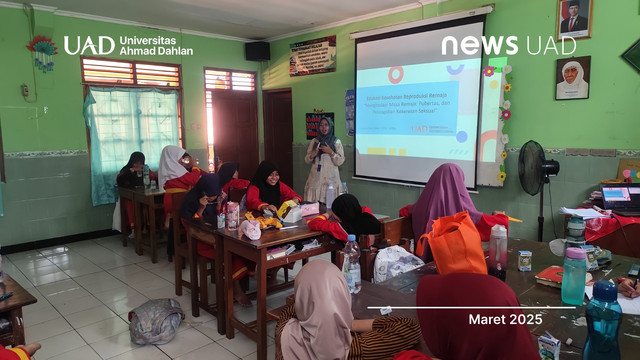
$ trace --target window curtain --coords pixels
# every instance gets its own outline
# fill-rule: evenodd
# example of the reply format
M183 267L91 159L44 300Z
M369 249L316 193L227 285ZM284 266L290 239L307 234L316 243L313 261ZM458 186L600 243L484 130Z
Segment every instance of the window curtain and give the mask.
M121 88L106 88L90 87L84 102L84 115L86 124L90 132L91 180L92 201L94 206L116 202L118 195L116 184L116 177L122 167L126 165L132 152L140 151L145 154L147 164L152 170L157 171L162 148L167 145L179 145L178 118L177 104L178 98L178 91L163 91L155 89Z

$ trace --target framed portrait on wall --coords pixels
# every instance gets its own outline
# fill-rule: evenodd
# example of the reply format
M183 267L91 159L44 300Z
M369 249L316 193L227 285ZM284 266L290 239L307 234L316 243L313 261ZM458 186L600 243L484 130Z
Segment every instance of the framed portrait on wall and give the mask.
M564 37L570 37L577 39L590 38L591 36L593 12L593 0L558 0L556 41L560 41Z
M590 66L591 56L557 59L556 74L556 92L555 99L558 100L585 99L589 98L590 84Z

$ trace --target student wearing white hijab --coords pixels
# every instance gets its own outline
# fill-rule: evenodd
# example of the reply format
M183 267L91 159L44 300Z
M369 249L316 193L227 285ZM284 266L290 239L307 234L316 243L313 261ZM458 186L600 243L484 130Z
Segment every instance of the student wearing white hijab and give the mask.
M580 63L576 61L569 61L562 67L562 73L564 80L563 82L557 84L556 95L556 99L575 99L588 98L589 84L583 79L584 75L584 71Z
M342 272L332 263L322 260L314 260L303 266L295 279L294 293L295 303L283 309L276 327L276 359L324 360L343 359L377 359L390 358L400 351L410 349L418 343L421 335L418 323L411 318L399 317L380 317L376 319L355 320L351 310L351 296Z

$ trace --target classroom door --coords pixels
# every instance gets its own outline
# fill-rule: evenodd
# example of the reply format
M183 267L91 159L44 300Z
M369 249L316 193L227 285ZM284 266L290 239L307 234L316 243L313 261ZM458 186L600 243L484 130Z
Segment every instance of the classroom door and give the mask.
M265 158L274 162L278 165L280 174L280 180L291 187L293 187L293 152L292 148L293 140L292 99L291 88L282 89L268 90L263 91L264 123L264 142Z
M213 127L214 147L215 155L223 162L233 161L240 163L239 178L250 179L254 174L259 162L257 107L257 97L255 92L250 92L218 90L212 90Z

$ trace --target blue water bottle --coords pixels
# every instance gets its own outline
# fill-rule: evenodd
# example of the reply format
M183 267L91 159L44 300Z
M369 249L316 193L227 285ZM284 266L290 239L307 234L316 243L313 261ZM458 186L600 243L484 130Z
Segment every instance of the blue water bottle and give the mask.
M565 253L564 268L561 292L562 301L571 305L582 305L585 291L586 273L586 253L584 249L571 247L566 249Z
M583 353L583 360L617 360L621 358L619 346L617 338L622 312L621 307L617 301L617 289L615 285L608 281L601 280L595 283L593 290L593 297L586 310L586 317L588 325L588 334Z

